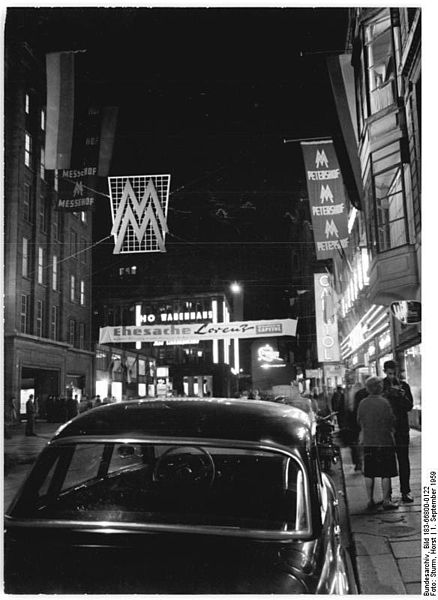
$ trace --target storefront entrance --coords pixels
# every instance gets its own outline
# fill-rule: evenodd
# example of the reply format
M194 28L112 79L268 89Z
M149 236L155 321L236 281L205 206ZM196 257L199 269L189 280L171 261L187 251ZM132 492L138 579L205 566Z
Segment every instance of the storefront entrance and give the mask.
M46 418L46 400L49 395L59 395L60 385L60 372L57 370L51 370L22 367L21 371L20 394L20 415L24 415L26 411L25 404L30 394L34 394L35 399L37 400L38 416L42 418Z

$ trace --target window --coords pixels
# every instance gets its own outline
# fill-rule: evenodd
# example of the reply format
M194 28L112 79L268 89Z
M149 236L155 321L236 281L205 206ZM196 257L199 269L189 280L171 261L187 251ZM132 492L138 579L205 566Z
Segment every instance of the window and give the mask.
M53 305L51 308L50 332L50 338L54 340L58 339L58 306Z
M70 255L74 257L76 257L78 249L78 235L76 231L72 230L70 232Z
M74 275L71 275L70 286L70 300L73 302L75 302L76 294L75 283L76 285L76 280Z
M27 184L24 184L23 207L23 216L26 221L31 222L33 221L33 215L32 190L31 186Z
M25 96L25 113L28 114L30 113L30 97L28 93L26 93Z
M54 172L53 186L55 191L58 191L58 182L59 184L58 170L55 169Z
M22 295L21 298L20 322L20 331L23 333L29 333L29 304L30 304L28 295Z
M45 109L41 109L40 118L40 126L42 131L45 131L46 116Z
M389 10L385 10L383 16L382 15L365 28L365 40L367 51L368 82L370 97L370 103L371 115L392 104L395 100L395 62L392 41L391 24Z
M80 216L81 220L84 224L87 223L87 216L86 211L81 211Z
M370 227L370 237L377 252L381 252L407 244L409 240L406 215L406 192L404 188L400 142L396 142L380 149L372 154L372 162L374 197L370 207L370 217L374 226Z
M75 344L75 334L76 324L74 319L70 319L69 322L69 341L70 345L74 346Z
M52 289L57 292L58 286L58 265L57 256L54 255L52 259Z
M80 323L79 326L79 347L80 349L84 349L85 347L85 325L84 323Z
M80 261L85 264L87 261L87 245L86 240L85 238L81 238L81 246Z
M61 491L77 486L85 481L89 481L93 479L97 479L99 468L103 454L104 446L99 444L82 444L75 447L75 451L72 457L67 474L63 481Z
M62 211L55 211L55 213L53 219L53 232L54 240L59 241L60 239L60 234L62 231Z
M45 200L44 197L40 197L39 212L39 227L41 232L45 233L47 232L48 218L48 208Z
M71 442L46 449L45 459L28 486L23 491L20 501L14 508L13 517L64 520L97 521L110 518L119 522L130 522L134 513L137 522L147 525L175 525L175 516L184 515L184 523L192 527L208 527L220 532L241 530L276 533L286 537L308 537L311 531L311 521L308 476L299 462L291 455L283 455L271 450L231 447L208 447L209 452L222 477L216 477L213 487L214 468L209 464L203 471L189 472L184 479L168 476L177 461L190 451L193 464L197 464L203 457L201 450L181 444L171 446L157 443L108 441ZM59 468L52 469L56 462Z
M85 284L84 280L81 280L80 283L80 305L83 306L85 305Z
M45 178L45 151L43 147L41 147L40 158L40 176L43 181Z
M44 250L41 246L38 249L38 259L37 278L38 284L39 284L43 285L44 281Z
M376 175L374 179L376 210L376 218L378 251L382 252L393 248L401 246L407 243L404 194L401 164L398 164L393 168Z
M28 243L28 239L23 237L22 242L22 276L24 277L28 277L29 273L29 264Z
M35 335L39 337L42 337L43 333L43 301L39 300L38 300L36 304L36 326Z
M31 135L27 132L25 132L25 165L30 168L31 167L32 159L32 140Z

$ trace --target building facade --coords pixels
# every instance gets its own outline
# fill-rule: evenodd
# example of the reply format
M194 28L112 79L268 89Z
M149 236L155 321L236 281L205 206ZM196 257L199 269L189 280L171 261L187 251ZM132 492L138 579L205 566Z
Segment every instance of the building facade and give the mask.
M90 212L70 213L55 210L58 185L56 171L45 171L45 119L46 111L45 70L43 57L36 57L27 45L7 42L5 48L5 133L4 256L5 260L4 299L5 336L4 353L5 382L4 389L5 398L15 397L21 404L21 412L30 393L39 399L40 412L44 412L45 399L50 395L91 395L93 388L93 350L91 340L91 263L92 225Z
M354 77L354 92L356 115L357 150L360 163L363 196L360 211L352 206L349 223L350 245L344 256L334 259L334 279L339 300L339 315L342 357L354 380L359 381L372 374L382 375L384 360L395 359L406 373L406 377L413 391L416 407L421 406L421 323L406 324L397 319L391 307L396 302L421 301L420 271L421 261L421 9L412 8L351 8L349 46Z
M137 350L145 353L156 367L156 385L145 389L147 395L156 395L160 396L171 394L193 396L206 396L229 397L238 392L238 379L240 367L239 338L229 340L210 340L180 344L167 344L163 342L145 343L137 343ZM108 298L98 309L100 326L127 326L148 324L152 327L167 324L180 325L190 323L226 323L233 320L232 308L225 293L213 293L180 294L149 298L134 295L128 298ZM134 351L136 344L124 344L126 351Z

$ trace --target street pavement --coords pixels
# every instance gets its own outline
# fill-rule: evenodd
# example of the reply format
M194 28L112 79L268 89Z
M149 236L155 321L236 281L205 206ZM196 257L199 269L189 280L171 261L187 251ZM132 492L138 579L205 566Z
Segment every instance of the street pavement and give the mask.
M367 501L363 473L354 471L349 448L341 448L341 469L335 471L335 484L340 494L340 508L345 507L345 521L343 525L342 540L344 545L351 554L357 581L359 594L383 594L387 595L402 594L421 594L421 431L411 430L410 458L411 462L411 485L414 504L401 504L398 510L372 513L366 510ZM28 437L24 435L24 422L9 429L9 436L4 439L5 464L4 495L4 508L7 508L25 478L37 456L61 424L38 422L36 426L37 437ZM393 478L393 498L397 499L400 495L398 483L398 478ZM376 485L375 500L381 499L380 485Z
M415 503L407 504L400 501L399 508L393 511L379 511L371 513L366 509L367 499L363 474L354 470L349 448L342 448L341 452L344 476L347 507L349 515L353 561L356 565L359 593L368 595L375 594L397 595L402 594L421 594L421 431L411 429L410 461L411 465L411 488ZM399 478L392 478L393 500L400 500ZM380 480L376 480L375 500L381 500Z

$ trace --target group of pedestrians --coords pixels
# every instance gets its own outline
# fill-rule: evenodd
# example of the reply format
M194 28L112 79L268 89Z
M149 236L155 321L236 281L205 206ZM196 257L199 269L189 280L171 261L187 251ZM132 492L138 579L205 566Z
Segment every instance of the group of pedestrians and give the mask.
M383 510L396 510L400 505L393 500L391 478L398 476L400 481L401 501L405 503L413 503L410 486L409 431L409 420L408 413L413 407L413 399L410 387L403 378L403 371L397 375L397 364L391 360L384 363L385 378L374 376L368 378L365 383L365 387L353 387L348 400L334 395L331 403L337 405L339 427L345 434L346 444L351 447L352 458L356 471L363 471L367 495L367 510L377 510L377 504L374 499L375 481L377 477L381 479Z

